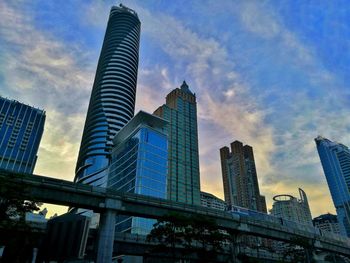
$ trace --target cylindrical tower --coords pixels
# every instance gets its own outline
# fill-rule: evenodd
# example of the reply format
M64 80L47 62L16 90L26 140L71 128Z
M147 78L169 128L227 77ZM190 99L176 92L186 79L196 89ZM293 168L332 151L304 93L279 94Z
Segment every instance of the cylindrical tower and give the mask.
M118 131L133 117L134 113L136 91L140 32L140 21L136 13L132 10L122 5L118 7L114 5L111 9L110 14L102 48L99 59L94 82L85 124L76 169L75 182L80 182L98 186L106 186L107 178L107 173L106 169L109 163L109 157L113 138Z

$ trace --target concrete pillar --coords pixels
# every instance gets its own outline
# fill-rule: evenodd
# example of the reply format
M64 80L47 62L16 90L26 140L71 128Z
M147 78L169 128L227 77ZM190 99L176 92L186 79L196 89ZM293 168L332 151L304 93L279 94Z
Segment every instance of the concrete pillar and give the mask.
M38 248L33 248L32 261L32 263L35 263L36 261L38 250Z
M98 237L98 241L97 258L96 262L99 263L110 263L112 260L113 248L115 232L116 215L117 215L115 211L111 210L106 210L106 211L100 214L100 219Z
M237 257L240 252L241 235L237 233L231 233L231 241L232 239L231 246L231 253L232 259L231 257L231 262L236 263L240 263L240 261Z
M305 249L306 261L308 263L312 263L313 261L313 249L309 248L307 248Z

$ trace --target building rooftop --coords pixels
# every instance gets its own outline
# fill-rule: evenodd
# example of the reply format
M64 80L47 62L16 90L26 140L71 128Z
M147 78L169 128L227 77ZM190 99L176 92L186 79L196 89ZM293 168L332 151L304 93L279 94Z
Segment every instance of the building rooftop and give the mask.
M193 94L189 88L189 87L186 82L185 79L180 87L181 91L188 93Z
M112 8L110 9L117 11L119 11L120 13L120 11L129 13L136 16L137 17L138 17L137 13L134 10L127 7L120 3L119 6L112 6Z
M318 137L314 139L317 145L318 145L322 142L326 142L328 146L340 146L346 149L347 149L349 148L345 145L341 143L334 141L332 141L320 135Z
M201 191L200 194L206 197L208 197L220 200L220 201L225 202L225 201L218 197L210 193Z
M161 131L168 122L168 121L165 120L157 116L148 113L143 111L139 111L120 131L116 134L113 140L114 145L118 145L119 143L123 141L131 135L139 126L144 125L151 127L156 130Z
M11 103L16 104L14 103L19 103L28 107L30 107L37 110L42 112L45 113L45 110L39 108L34 106L29 105L25 103L23 103L19 101L12 99L11 99L4 97L0 96L0 99L5 100Z
M325 220L337 222L337 216L329 213L325 214L323 214L319 216L314 218L313 221L323 221Z

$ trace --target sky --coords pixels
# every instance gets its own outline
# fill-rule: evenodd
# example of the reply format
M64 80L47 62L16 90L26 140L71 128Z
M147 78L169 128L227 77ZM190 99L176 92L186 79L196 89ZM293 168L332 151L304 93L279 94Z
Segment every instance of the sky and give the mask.
M299 186L304 189L308 197L313 217L335 211L313 138L320 135L350 146L350 24L350 6L347 1L314 1L290 0L272 1L250 0L244 1L220 0L166 1L154 0L142 1L122 0L123 4L135 10L141 21L141 35L136 107L136 111L143 110L152 112L159 106L165 103L165 96L185 80L197 97L200 162L201 190L212 193L223 199L223 187L219 154L219 149L235 140L253 146L261 194L266 195L268 209L272 207L272 196L279 194L291 194L297 196ZM98 59L111 6L121 3L114 1L65 0L50 1L43 0L0 0L0 95L46 110L46 121L35 170L37 174L69 180L73 180L79 146ZM50 212L63 212L61 208L51 206Z

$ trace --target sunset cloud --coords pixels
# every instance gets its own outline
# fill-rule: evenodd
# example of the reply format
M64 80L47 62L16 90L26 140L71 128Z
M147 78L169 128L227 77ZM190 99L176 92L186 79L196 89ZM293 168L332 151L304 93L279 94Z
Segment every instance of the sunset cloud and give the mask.
M350 28L346 18L337 16L338 5L329 2L326 9L321 2L312 7L310 3L301 3L304 12L294 10L293 1L274 2L268 1L173 2L164 5L157 1L126 1L125 5L136 10L142 23L136 109L152 112L159 106L165 103L165 96L185 80L197 97L200 155L201 189L223 197L219 149L235 140L251 145L254 149L261 193L266 196L270 208L273 195L285 193L296 195L298 186L306 190L314 217L334 209L313 139L319 134L350 146L350 82L348 72L350 68L349 45ZM63 3L39 1L32 5L25 2L0 1L0 47L2 51L0 58L0 94L45 109L47 118L35 173L72 180L88 103L109 10L115 1L78 1Z

